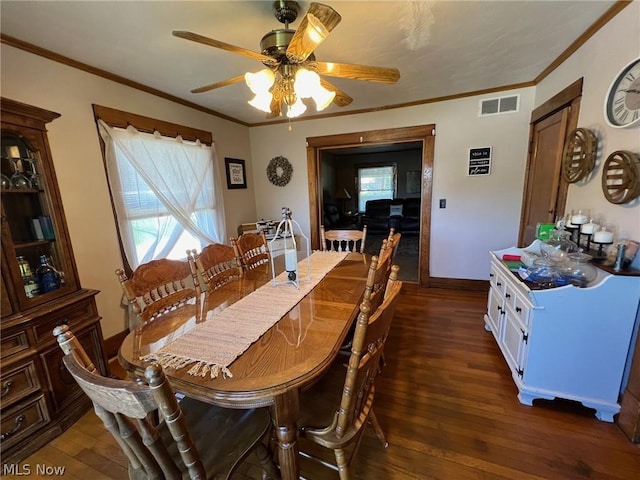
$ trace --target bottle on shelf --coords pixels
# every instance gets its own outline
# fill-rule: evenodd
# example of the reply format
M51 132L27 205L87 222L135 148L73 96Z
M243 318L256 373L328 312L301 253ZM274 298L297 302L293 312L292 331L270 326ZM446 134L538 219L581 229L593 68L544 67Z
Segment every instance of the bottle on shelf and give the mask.
M36 271L36 273L40 287L40 293L45 293L60 289L60 275L50 264L46 255L40 255L40 265Z
M40 288L38 283L35 278L31 269L30 265L23 255L17 257L19 267L22 278L25 291L27 298L32 298L40 293Z

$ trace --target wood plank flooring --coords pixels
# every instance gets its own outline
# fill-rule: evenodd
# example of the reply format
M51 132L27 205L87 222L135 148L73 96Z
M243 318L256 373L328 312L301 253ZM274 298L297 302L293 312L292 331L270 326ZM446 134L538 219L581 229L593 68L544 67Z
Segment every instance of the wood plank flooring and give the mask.
M640 480L640 446L631 443L617 425L597 420L590 409L564 401L543 401L531 407L520 404L510 373L491 334L484 330L482 317L486 307L486 293L421 288L405 284L385 351L387 364L378 378L375 411L390 443L387 449L383 449L369 427L356 459L352 477L357 480L403 480L407 479L456 480L568 480L576 479ZM35 476L36 465L65 466L65 479L127 479L126 460L94 414L90 412L71 429L26 460ZM234 475L234 479L261 479L261 472L254 458L249 458ZM337 473L315 465L307 469L303 463L303 472L307 477L320 480L338 478ZM2 475L7 479L25 476Z

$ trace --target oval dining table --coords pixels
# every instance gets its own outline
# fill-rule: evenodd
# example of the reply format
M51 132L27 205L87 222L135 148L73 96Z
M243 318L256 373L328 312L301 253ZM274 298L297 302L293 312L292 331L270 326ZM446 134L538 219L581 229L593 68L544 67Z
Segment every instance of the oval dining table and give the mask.
M189 367L164 370L175 390L192 398L227 408L244 409L270 406L278 449L277 453L282 480L299 479L298 449L297 442L299 410L299 392L315 383L331 365L357 316L364 291L370 256L351 252L325 275L306 296L233 361L228 367L233 376L227 379L221 374L216 378L195 376L188 373ZM214 290L203 293L200 300L194 304L187 304L129 333L120 347L118 357L121 364L133 378L143 378L146 363L140 358L157 351L206 318L208 312L222 310L272 280L272 266L267 263L249 271L245 275ZM275 257L276 273L284 270L284 262L281 257ZM297 288L292 284L282 284L276 288Z

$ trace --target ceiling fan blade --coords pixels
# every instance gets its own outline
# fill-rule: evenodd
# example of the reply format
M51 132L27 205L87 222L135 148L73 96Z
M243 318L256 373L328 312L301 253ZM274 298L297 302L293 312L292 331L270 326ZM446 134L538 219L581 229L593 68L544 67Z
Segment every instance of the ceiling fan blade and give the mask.
M270 65L276 65L278 62L274 59L266 55L223 42L190 32L184 31L173 31L172 33L174 36L192 41L224 50L251 58Z
M204 86L191 90L191 93L201 93L205 92L222 87L226 86L243 81L244 81L244 76L242 75L240 76L234 77L226 80Z
M311 3L310 7L293 36L286 50L286 55L289 60L294 63L301 63L305 61L322 42L341 20L341 16L332 8L326 5L315 3Z
M317 62L317 70L320 75L325 75L335 77L386 83L394 83L398 81L400 77L399 71L394 68L380 67L328 62Z
M352 97L351 97L338 88L332 84L321 78L321 85L325 88L336 93L336 95L333 101L338 107L343 107L349 105L353 101Z

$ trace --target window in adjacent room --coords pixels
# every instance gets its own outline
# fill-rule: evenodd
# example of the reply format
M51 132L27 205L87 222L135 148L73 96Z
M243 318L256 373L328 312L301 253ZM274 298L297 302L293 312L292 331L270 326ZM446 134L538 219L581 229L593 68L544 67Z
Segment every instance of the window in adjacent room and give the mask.
M104 143L105 163L122 249L127 267L134 269L139 265L158 258L185 259L188 248L200 250L206 245L216 242L223 243L226 237L221 188L214 145L205 143L199 139L187 140L182 137L179 130L172 125L173 134L168 136L152 127L153 133L142 131L145 117L132 116L139 124L127 121L128 126L119 126L102 118L96 110L99 132ZM163 122L154 121L155 126Z
M366 202L370 200L383 199L393 199L395 191L395 165L387 165L389 166L363 167L358 169L358 204L360 213L365 211Z

